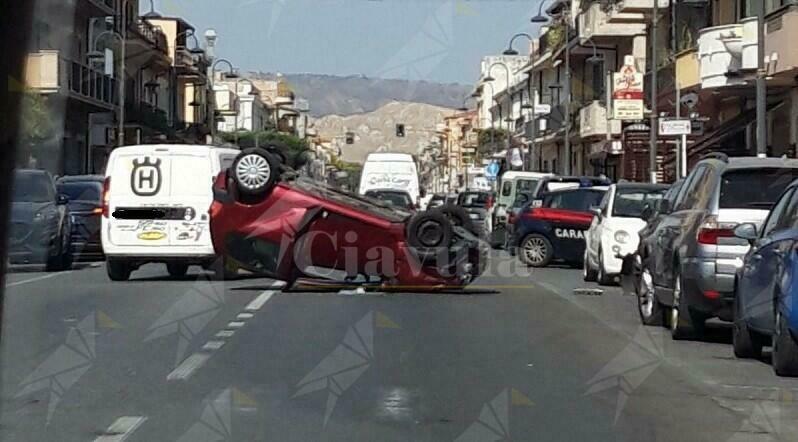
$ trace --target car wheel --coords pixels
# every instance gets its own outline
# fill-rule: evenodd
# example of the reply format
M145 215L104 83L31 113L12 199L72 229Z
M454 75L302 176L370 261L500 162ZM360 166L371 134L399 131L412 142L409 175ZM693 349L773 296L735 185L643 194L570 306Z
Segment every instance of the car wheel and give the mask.
M739 293L733 301L733 308L734 318L732 328L732 335L734 355L738 358L752 358L756 359L761 357L763 344L761 337L748 327L746 320L739 301Z
M184 263L167 263L166 266L168 272L171 277L176 278L184 277L187 273L188 265Z
M58 253L54 256L48 257L45 267L45 271L62 271L71 269L73 259L70 248L70 237L68 233L62 232L59 237Z
M132 268L129 263L122 260L109 259L106 264L106 268L108 276L112 281L128 281L132 272Z
M603 251L599 248L598 255L598 261L597 278L599 285L610 285L614 282L614 278L606 272L603 259Z
M587 248L584 253L583 262L583 280L587 282L595 282L597 278L597 272L590 265L588 257Z
M545 267L551 262L553 255L553 251L551 243L545 236L538 234L531 234L524 238L518 251L522 261L526 264L535 267Z
M772 338L773 344L772 357L772 361L774 372L779 376L789 376L791 377L798 376L798 347L787 325L786 320L777 307L776 309L776 317L775 330Z
M467 211L461 207L449 204L434 210L436 210L445 215L451 222L454 226L463 228L476 236L480 236L480 231L476 228Z
M273 186L276 181L279 174L279 164L270 153L263 149L257 148L250 148L242 151L235 160L231 168L232 175L239 191L242 195L253 196L261 196L267 193Z
M649 269L643 265L641 270L640 277L637 287L638 310L641 320L644 325L657 326L662 325L664 321L664 310L662 304L660 304L655 295L655 289L652 276Z
M449 247L453 237L452 222L443 212L436 210L416 214L409 222L407 228L407 241L409 245L415 252L419 258L425 259L437 256L440 251Z
M674 279L673 300L673 305L670 310L670 315L669 322L672 338L678 340L701 337L703 333L705 319L692 312L687 304L684 300L682 289L683 285L681 275L677 273Z

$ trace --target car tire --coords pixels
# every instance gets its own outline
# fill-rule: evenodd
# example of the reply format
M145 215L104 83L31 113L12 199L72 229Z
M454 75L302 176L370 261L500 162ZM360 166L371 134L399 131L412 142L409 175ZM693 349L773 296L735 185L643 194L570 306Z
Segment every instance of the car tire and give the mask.
M674 304L671 308L671 312L669 322L672 338L675 340L682 340L694 338L700 338L703 336L705 323L706 318L692 311L689 307L686 302L683 302L683 287L681 274L677 273L674 279Z
M662 305L657 299L653 279L648 268L643 265L641 269L638 283L636 289L637 302L639 315L642 323L649 326L659 326L663 325L665 316L665 310Z
M167 271L170 276L174 278L181 278L186 276L189 267L188 264L182 263L167 263L166 265Z
M73 262L73 257L71 251L71 241L68 233L62 232L59 238L59 249L56 255L48 258L44 269L49 272L65 271L71 269Z
M551 243L545 236L538 234L530 234L523 239L518 250L518 253L522 261L526 264L533 267L545 267L550 263L553 258L553 248Z
M470 217L468 212L464 208L449 204L441 207L435 210L445 215L451 222L454 226L463 228L474 235L479 237L481 235L479 229L477 229Z
M270 191L277 180L279 174L280 166L279 162L275 159L274 155L263 149L259 148L249 148L244 150L237 156L232 165L230 171L239 193L242 195L253 197L261 197Z
M106 268L109 279L113 281L126 281L130 278L132 271L132 266L128 263L122 260L113 259L109 259L106 263Z
M772 363L774 371L778 376L784 376L793 377L798 376L798 347L787 325L787 321L776 306L776 322L772 342L773 347L772 354Z
M583 259L583 280L586 282L595 282L597 279L597 274L596 270L591 267L589 261L589 260L586 248Z
M750 329L745 319L738 300L738 296L734 296L733 307L734 318L732 328L732 337L734 354L737 358L746 359L757 359L761 357L764 344L760 335Z
M603 257L603 251L599 248L598 255L598 259L597 280L599 285L605 286L610 285L614 283L614 279L611 275L607 274L605 269Z
M413 216L408 224L406 233L408 244L414 251L419 258L424 259L432 258L437 256L441 250L448 249L453 237L453 229L452 220L441 211L437 210L432 210L419 213Z

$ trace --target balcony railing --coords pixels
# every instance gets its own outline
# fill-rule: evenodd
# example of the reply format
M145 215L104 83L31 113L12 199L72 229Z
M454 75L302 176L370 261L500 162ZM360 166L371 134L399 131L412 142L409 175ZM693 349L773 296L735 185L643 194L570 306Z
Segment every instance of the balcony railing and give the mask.
M607 120L607 110L604 104L599 101L592 101L586 106L582 107L579 111L579 121L580 135L582 138L599 136L604 136L608 133L612 135L620 134L620 121L616 120Z
M99 11L108 16L113 15L115 11L114 0L84 0L91 5Z
M701 30L698 45L702 88L712 88L745 84L745 74L756 69L757 65L757 46L756 17L744 20L740 23L711 27Z
M125 105L126 113L126 123L133 124L138 124L158 132L164 133L168 133L170 129L166 112L148 103L139 101L140 102L129 103Z
M194 54L184 46L178 46L175 51L175 58L174 63L178 70L178 74L183 74L202 75L202 76L206 75L208 64L207 60L203 54Z
M140 18L139 19L131 23L131 29L148 42L157 50L165 54L168 54L168 44L166 35L159 29L144 20Z
M579 34L581 38L611 37L627 37L645 34L646 28L645 20L643 15L639 14L638 20L631 20L633 14L626 14L630 20L619 22L615 22L611 21L611 15L615 12L605 7L604 2L592 2L587 8L580 12L579 29Z
M88 66L73 60L69 60L60 56L60 52L56 50L48 50L29 54L26 67L26 85L40 93L55 93L64 94L111 110L118 102L117 82L115 78L107 75L102 71Z

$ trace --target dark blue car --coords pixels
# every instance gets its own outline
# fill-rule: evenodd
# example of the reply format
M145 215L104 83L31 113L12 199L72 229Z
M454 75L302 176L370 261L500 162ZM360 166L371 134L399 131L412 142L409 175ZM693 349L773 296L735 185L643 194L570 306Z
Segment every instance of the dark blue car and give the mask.
M794 181L785 191L773 207L761 228L749 223L739 225L735 230L735 235L748 240L752 244L737 275L735 294L733 336L734 355L743 358L759 358L764 345L772 343L772 360L774 371L781 376L798 376L798 291L798 203L798 181Z
M573 264L581 264L585 248L585 233L590 226L594 215L590 209L599 205L607 190L607 187L582 187L555 191L543 194L541 198L528 203L513 219L513 235L509 244L511 253L517 252L521 260L528 265L535 267L544 267L555 260Z

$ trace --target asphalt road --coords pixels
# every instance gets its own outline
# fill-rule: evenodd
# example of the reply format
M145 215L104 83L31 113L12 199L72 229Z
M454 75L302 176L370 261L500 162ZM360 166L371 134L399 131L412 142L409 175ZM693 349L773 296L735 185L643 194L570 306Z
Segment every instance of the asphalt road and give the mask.
M2 409L0 439L12 441L165 441L270 440L463 441L527 440L542 441L757 441L798 439L798 380L777 378L766 361L739 361L731 354L729 326L714 324L705 342L672 342L665 330L640 326L633 299L610 287L600 296L574 295L573 288L585 287L579 269L557 268L529 271L501 252L493 258L489 273L462 294L399 294L283 293L278 283L267 279L245 279L227 283L211 282L196 268L185 280L170 280L159 265L140 270L129 283L109 283L101 266L90 266L63 273L40 273L37 269L22 269L8 276L2 331Z

